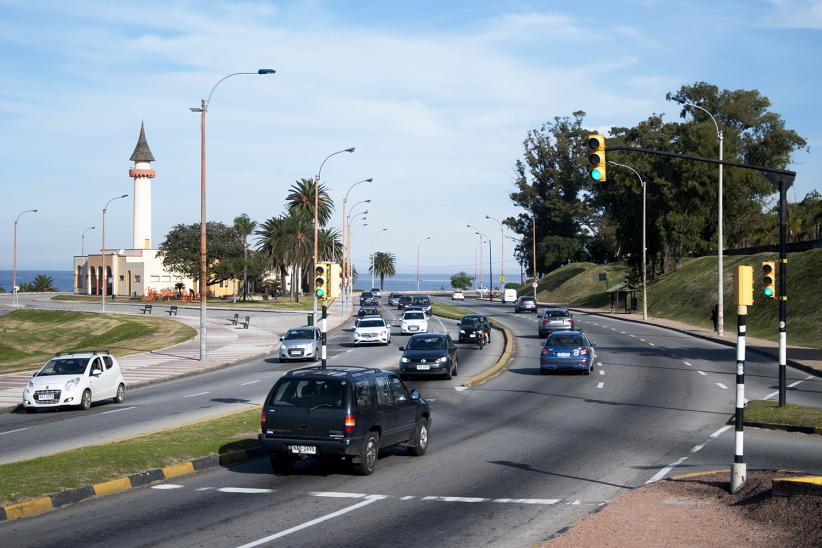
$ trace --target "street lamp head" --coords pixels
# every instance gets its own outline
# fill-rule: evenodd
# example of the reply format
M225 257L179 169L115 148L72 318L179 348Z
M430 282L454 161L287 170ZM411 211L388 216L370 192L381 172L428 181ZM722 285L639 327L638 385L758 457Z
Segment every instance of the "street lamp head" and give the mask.
M271 74L275 74L276 71L274 69L266 68L260 68L262 69L258 69L257 74L262 75Z
M37 213L38 211L37 209L33 209L32 212Z
M490 219L490 216L486 214L485 217L486 219Z
M370 203L371 201L371 199L367 199L363 201L366 203Z
M128 194L123 194L125 195L120 196L120 198L124 198L128 197Z
M352 148L345 149L345 152L352 153L355 151L355 147L350 147Z
M198 107L189 107L189 110L192 112L202 112L202 109Z
M369 179L365 179L365 182L373 182L373 178L367 178Z
M428 236L424 239L429 240L431 239L431 236Z

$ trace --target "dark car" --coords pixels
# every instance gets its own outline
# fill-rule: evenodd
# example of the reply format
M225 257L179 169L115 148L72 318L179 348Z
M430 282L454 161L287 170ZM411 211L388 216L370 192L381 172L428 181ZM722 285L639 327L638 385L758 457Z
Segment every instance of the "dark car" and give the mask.
M426 314L430 316L432 311L432 307L430 299L427 295L413 295L412 298L412 306L418 306L422 308Z
M519 297L515 303L514 309L516 314L522 311L526 311L536 313L537 311L537 304L535 298L531 295L524 295Z
M573 315L565 308L546 308L543 313L542 317L538 321L538 333L541 338L552 332L562 330L574 330L574 322Z
M413 300L411 296L404 295L399 298L397 305L397 308L401 310L406 309L412 305Z
M379 307L360 307L357 313L354 324L355 328L359 322L363 317L370 316L381 316L381 311Z
M379 299L373 295L373 293L369 291L365 291L360 294L360 306L371 306L371 303L376 303L375 306L379 304Z
M276 382L266 397L261 414L261 433L258 438L264 450L268 453L273 471L278 474L288 474L298 459L310 457L346 459L360 475L369 475L375 470L379 449L399 444L406 444L411 455L420 456L426 452L431 418L430 406L415 389L410 391L394 373L377 369L358 367L337 367L325 369L311 367L289 371Z
M477 331L485 330L488 337L488 342L490 342L491 333L490 324L486 316L481 314L470 314L465 316L458 322L459 330L459 335L458 340L460 343L469 342L476 342Z
M426 333L412 335L405 346L399 349L404 352L400 360L400 378L406 378L412 374L435 375L441 375L450 380L454 376L458 375L457 348L448 334L432 333Z
M550 371L563 369L580 371L588 376L593 369L593 364L595 357L594 347L582 331L557 331L548 336L542 347L540 357L540 374L546 374Z

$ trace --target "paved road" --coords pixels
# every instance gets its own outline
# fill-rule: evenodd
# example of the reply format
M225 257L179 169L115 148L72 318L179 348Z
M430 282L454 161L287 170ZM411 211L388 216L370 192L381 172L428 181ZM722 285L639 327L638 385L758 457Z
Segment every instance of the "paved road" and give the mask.
M430 449L426 457L412 458L400 450L383 451L375 475L362 479L332 464L300 463L289 477L273 477L264 458L77 505L39 517L0 524L0 543L19 546L45 545L61 537L90 546L240 546L258 543L281 546L419 546L526 546L551 535L620 493L666 474L669 464L678 463L681 469L728 468L732 460L732 431L725 427L733 405L733 391L722 389L733 362L724 363L709 343L647 326L626 326L614 320L579 314L578 321L598 346L599 362L594 375L537 375L536 360L539 344L533 317L512 315L509 308L467 303L502 319L517 335L517 351L508 371L476 389L458 391L434 380L421 386L424 396L435 397ZM750 467L787 467L822 473L822 438L749 429L746 448ZM767 390L772 379L752 365L752 390Z

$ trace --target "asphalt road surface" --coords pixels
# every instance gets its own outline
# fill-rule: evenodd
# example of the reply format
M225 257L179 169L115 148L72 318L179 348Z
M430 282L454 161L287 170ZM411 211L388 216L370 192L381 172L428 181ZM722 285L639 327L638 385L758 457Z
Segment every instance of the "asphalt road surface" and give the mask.
M538 375L537 358L540 344L533 315L514 315L509 307L468 302L464 305L484 311L506 323L516 334L516 352L508 371L476 389L458 390L441 380L418 383L424 397L434 398L429 452L419 459L398 448L383 451L375 473L368 477L354 476L336 463L299 462L292 476L273 477L266 459L254 460L83 503L37 517L0 524L0 545L43 546L64 538L85 546L423 546L525 546L546 538L610 500L622 490L634 488L671 472L728 468L733 460L733 430L726 425L733 408L733 350L669 331L592 315L577 314L578 322L597 346L598 362L593 375ZM750 429L746 430L746 459L750 468L794 468L822 474L822 437ZM748 374L750 397L762 397L774 384L774 366L752 360ZM819 401L819 380L803 380L789 395ZM789 369L792 383L808 376Z

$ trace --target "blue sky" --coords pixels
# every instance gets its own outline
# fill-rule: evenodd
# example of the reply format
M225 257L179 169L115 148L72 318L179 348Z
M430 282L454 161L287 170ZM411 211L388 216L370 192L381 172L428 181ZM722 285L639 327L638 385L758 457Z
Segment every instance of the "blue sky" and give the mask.
M791 200L822 186L809 168L822 162L822 112L815 97L820 86L822 4L819 0L725 1L522 2L518 1L396 2L77 2L0 0L0 162L4 167L0 216L6 220L0 235L0 268L11 268L13 219L23 209L38 208L40 213L22 218L18 235L18 266L25 269L71 269L71 255L79 254L82 229L100 225L100 211L109 197L132 192L128 161L143 120L158 172L153 187L153 237L157 243L173 224L199 221L199 118L189 112L224 74L270 66L278 71L274 77L236 77L219 85L208 116L208 217L230 223L242 211L259 221L281 213L287 189L297 178L313 176L326 154L354 145L357 152L332 158L322 171L339 205L349 184L372 176L376 182L356 187L350 202L371 198L367 227L354 231L354 259L363 273L371 246L396 253L401 271L414 271L418 241L431 234L421 253L423 270L472 272L477 238L464 225L476 224L494 238L495 277L498 269L499 228L484 215L502 218L517 213L508 198L526 132L553 118L583 109L590 128L632 125L655 112L675 120L679 109L664 100L665 93L702 79L727 89L759 89L788 124L808 140L811 152L797 152L793 168L799 172ZM107 220L107 244L127 248L131 241L131 202L112 203ZM519 273L506 239L506 274ZM87 233L86 250L99 246L98 230Z

